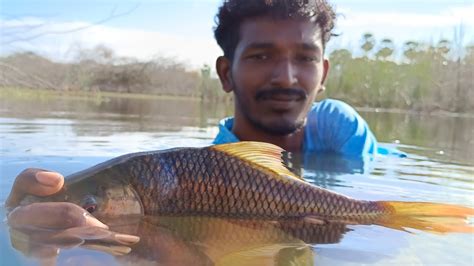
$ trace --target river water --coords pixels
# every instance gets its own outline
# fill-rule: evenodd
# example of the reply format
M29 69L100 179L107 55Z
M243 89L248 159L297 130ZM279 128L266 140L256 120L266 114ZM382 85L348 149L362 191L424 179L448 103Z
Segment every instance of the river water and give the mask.
M60 265L152 265L156 264L171 265L264 265L403 265L474 265L474 234L436 234L414 230L401 231L374 225L355 225L344 228L323 228L316 231L305 231L305 225L291 225L284 229L259 221L244 222L222 219L183 217L162 217L157 221L148 224L142 220L125 222L107 221L116 231L140 234L142 240L129 255L117 256L79 246L62 249L55 261ZM195 101L167 99L160 100L116 98L104 98L95 100L47 98L35 99L0 100L0 154L1 158L0 187L0 202L5 202L15 177L23 168L36 167L54 170L66 175L119 155L138 151L157 150L180 146L207 146L216 134L219 119L231 113L231 107ZM370 111L360 113L368 122L382 145L398 148L408 154L407 158L379 157L372 161L353 161L342 158L310 155L303 158L304 163L295 167L310 182L337 192L360 199L444 202L474 207L474 118L468 116L407 114ZM5 210L2 205L0 213L3 222L0 226L0 265L22 265L53 264L36 258L10 240L10 232L5 220Z

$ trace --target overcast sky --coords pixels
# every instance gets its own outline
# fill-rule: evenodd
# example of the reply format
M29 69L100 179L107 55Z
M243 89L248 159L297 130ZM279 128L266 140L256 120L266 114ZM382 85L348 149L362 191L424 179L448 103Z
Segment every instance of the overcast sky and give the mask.
M59 60L67 60L73 57L78 48L89 48L102 44L113 49L118 55L147 59L157 56L167 56L174 57L194 67L198 67L205 63L213 65L216 57L221 53L213 38L214 16L221 1L217 0L150 0L138 1L124 0L120 1L106 0L0 0L1 54L5 55L14 51L32 51ZM453 40L456 28L464 29L463 44L474 44L474 0L332 0L331 3L335 6L338 17L336 32L341 35L331 40L328 49L349 48L357 52L362 34L369 32L373 33L377 39L390 38L400 48L406 40L421 41L435 43L441 38Z

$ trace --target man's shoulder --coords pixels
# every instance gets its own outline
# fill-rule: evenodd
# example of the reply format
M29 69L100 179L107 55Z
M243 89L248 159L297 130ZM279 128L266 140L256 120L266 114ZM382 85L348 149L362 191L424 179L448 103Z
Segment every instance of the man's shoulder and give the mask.
M351 106L343 101L332 99L326 99L321 101L314 104L311 109L307 116L309 125L316 122L322 126L329 126L331 125L340 128L343 124L356 122L358 120L362 119L355 109Z
M372 154L376 141L367 124L363 118L357 113L353 107L343 101L331 99L326 99L315 104L308 115L307 124L305 132L305 144L308 150L323 151L330 151L342 154L351 155L360 155L368 152Z
M325 99L321 101L314 104L313 105L310 111L310 115L317 115L315 114L324 115L339 115L337 114L351 116L357 114L357 113L353 107L346 103L340 100L332 99Z

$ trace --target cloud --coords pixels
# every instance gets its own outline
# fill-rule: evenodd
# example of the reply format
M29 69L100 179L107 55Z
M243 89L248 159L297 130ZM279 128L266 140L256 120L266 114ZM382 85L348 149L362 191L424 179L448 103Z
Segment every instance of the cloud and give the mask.
M34 17L25 17L7 20L0 20L0 26L2 27L1 50L3 54L18 51L31 51L59 60L72 60L76 48L92 48L100 44L104 45L112 49L120 56L134 57L145 60L158 56L173 57L193 67L199 67L205 63L213 65L215 58L222 53L211 35L202 36L195 34L191 36L176 31L176 33L165 33L158 31L127 27L115 27L104 25L96 25L82 21L57 22ZM463 7L451 7L438 14L430 13L398 12L392 11L372 12L343 9L337 11L344 15L338 18L336 33L341 33L340 38L334 38L329 45L333 47L350 47L359 46L359 41L362 35L367 32L373 33L378 40L382 38L392 38L396 44L401 45L407 40L428 41L435 41L440 38L453 39L455 28L461 25L465 31L464 44L474 42L473 32L474 28L474 4Z
M474 5L469 5L464 7L450 7L439 13L423 13L387 11L371 12L347 9L342 8L337 11L342 15L338 17L336 32L340 34L340 37L336 38L330 43L330 47L334 47L347 46L351 47L358 46L361 38L364 33L370 32L379 40L383 38L389 38L393 40L395 44L400 45L409 40L421 41L430 43L438 40L442 38L453 39L455 32L461 28L465 31L462 41L464 45L469 44L474 42L473 32L474 30Z
M345 19L343 18L338 22L341 27L368 27L381 24L386 25L406 28L408 29L422 27L450 27L462 24L470 27L474 27L474 8L474 4L463 8L457 7L449 8L445 11L439 14L405 13L405 12L356 12L346 9L342 9L340 13L344 14Z
M74 53L74 49L78 47L85 48L91 48L101 44L112 49L117 55L122 56L134 57L145 60L158 56L173 57L193 67L200 67L203 63L212 64L221 51L213 39L200 38L166 34L156 31L138 29L134 28L122 28L91 24L86 22L50 22L35 18L26 18L22 20L1 20L2 27L9 29L10 34L2 36L2 53L10 53L16 51L32 51L55 59L70 60Z

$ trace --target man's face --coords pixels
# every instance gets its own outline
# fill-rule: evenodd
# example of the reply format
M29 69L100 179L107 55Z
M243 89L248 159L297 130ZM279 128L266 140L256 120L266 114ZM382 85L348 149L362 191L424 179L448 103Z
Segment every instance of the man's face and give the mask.
M322 86L328 70L328 61L323 59L323 49L320 26L305 20L276 20L270 17L262 17L245 21L240 27L240 40L235 50L234 59L227 74L228 80L227 86L223 81L225 91L234 91L236 104L235 116L245 120L254 126L272 135L288 135L305 125L306 116L318 92L322 91Z

